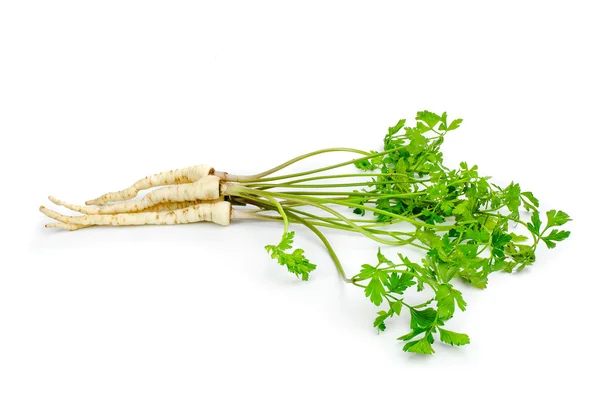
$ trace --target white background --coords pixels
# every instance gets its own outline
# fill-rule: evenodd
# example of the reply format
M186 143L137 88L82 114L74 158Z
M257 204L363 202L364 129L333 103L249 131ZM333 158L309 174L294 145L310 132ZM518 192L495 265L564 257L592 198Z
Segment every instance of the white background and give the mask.
M262 395L472 395L542 395L550 392L597 396L598 318L597 194L598 78L598 13L592 1L414 2L266 2L2 1L0 7L0 157L2 175L0 248L0 396L135 396ZM236 223L227 228L204 224L170 227L92 228L73 233L43 229L46 220L37 210L49 194L79 203L153 172L201 163L234 173L256 173L307 151L334 146L378 149L387 127L424 109L464 118L463 127L449 135L443 151L450 166L464 159L503 185L514 179L541 198L543 209L562 208L574 218L571 238L553 250L539 249L537 265L518 275L494 274L486 291L463 287L469 307L452 320L452 329L469 333L473 343L461 349L436 345L433 357L406 355L395 338L407 331L407 318L391 321L387 332L378 335L371 326L376 310L356 287L342 284L319 241L298 227L297 242L319 266L308 283L299 282L269 259L262 246L278 242L282 230L278 224ZM376 245L355 235L328 233L350 273L375 258ZM347 154L313 158L297 168L322 165L348 158Z

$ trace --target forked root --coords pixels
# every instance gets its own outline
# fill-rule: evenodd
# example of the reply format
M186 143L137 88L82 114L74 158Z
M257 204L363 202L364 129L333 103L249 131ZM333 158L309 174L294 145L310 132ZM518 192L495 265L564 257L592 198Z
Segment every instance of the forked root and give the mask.
M150 212L157 212L181 209L202 203L209 204L219 202L224 200L223 196L213 200L196 200L192 201L170 202L159 203L147 208L140 210L133 210L129 213ZM60 200L50 195L48 199L53 203L59 206L65 207L65 208L88 215L94 215L101 214L100 208L96 207L77 205Z
M107 205L98 209L98 214L108 214L127 213L144 211L158 204L173 202L193 201L204 200L217 200L221 195L221 187L220 178L210 175L201 178L197 181L193 183L164 187L153 191L144 196L142 200Z
M158 173L141 179L128 188L120 191L107 193L93 200L86 201L85 205L103 205L110 202L129 200L137 196L138 192L149 188L174 184L184 184L196 182L202 177L214 174L214 169L208 165L203 164L195 166Z
M100 215L66 216L48 209L44 207L40 207L40 211L49 217L65 224L70 225L90 226L99 225L121 226L132 225L166 225L192 223L205 221L216 223L222 225L229 225L232 212L230 203L225 201L212 204L198 204L185 208L172 211L131 213L126 213L111 215ZM48 227L54 227L69 228L57 225Z

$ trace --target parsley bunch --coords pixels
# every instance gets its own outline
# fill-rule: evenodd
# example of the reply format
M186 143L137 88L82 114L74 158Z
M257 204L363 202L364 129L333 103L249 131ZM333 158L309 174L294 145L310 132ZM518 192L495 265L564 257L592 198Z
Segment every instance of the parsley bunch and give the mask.
M493 183L490 177L480 175L478 167L463 162L454 170L444 164L441 148L446 134L460 127L462 119L448 120L446 113L440 115L427 111L417 112L415 125L409 126L404 118L388 129L383 140L383 150L370 152L344 148L327 149L301 156L255 178L247 178L230 190L235 204L256 206L254 218L283 221L285 230L280 244L266 246L267 252L290 272L305 281L316 266L306 259L302 249L291 250L294 234L287 229L290 223L302 224L312 230L326 247L342 278L347 282L364 290L364 294L379 310L373 324L380 332L386 330L386 322L405 311L410 317L410 332L399 337L405 351L422 354L432 354L435 339L451 345L466 345L470 340L466 334L447 330L446 325L458 309L464 311L467 305L459 288L465 283L477 288L486 288L492 272L518 272L535 262L535 253L541 242L550 250L571 233L560 228L572 219L564 212L556 209L541 213L538 200L531 191L523 191L517 182L503 187ZM378 250L376 265L364 264L358 274L348 278L333 248L322 232L322 228L338 229L361 234L383 245L399 247L398 258L388 259ZM309 171L272 177L267 176L307 157L331 151L341 151L362 154L361 158ZM410 306L403 297L412 290L424 294L423 303ZM330 175L322 172L354 164L359 172ZM411 259L401 250L403 246L417 247L422 251L421 257ZM323 183L331 179L344 181L340 183ZM397 223L411 230L398 230ZM344 208L350 208L351 214L344 214ZM279 215L269 215L276 210Z

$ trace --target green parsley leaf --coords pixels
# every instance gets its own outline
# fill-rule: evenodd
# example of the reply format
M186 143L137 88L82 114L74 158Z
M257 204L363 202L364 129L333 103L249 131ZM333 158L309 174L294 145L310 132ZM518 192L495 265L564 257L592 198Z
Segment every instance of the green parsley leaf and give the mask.
M398 122L395 126L391 127L388 128L388 136L394 135L395 134L401 130L404 126L406 122L406 119L402 119L398 121Z
M459 346L465 345L470 343L470 337L466 334L458 333L451 331L446 330L438 327L440 334L440 340L447 344Z
M385 290L383 284L384 280L387 278L387 274L379 270L371 279L371 280L365 289L365 296L369 297L372 303L378 306L382 303L383 299L383 295L385 294Z
M397 315L400 315L403 304L403 301L401 300L397 301L395 301L390 304L390 308L393 313Z
M353 164L359 169L365 171L371 171L377 169L377 166L373 164L372 163L369 159L363 159L358 161L357 161Z
M409 352L420 354L431 354L435 353L434 349L433 349L431 344L428 339L429 338L424 337L424 338L414 341L408 342L404 345L403 350Z
M553 229L550 233L549 235L542 237L542 239L548 248L553 248L557 247L555 242L564 240L570 236L570 232L568 231Z
M534 196L532 192L522 192L521 194L522 198L526 198L527 200L522 200L525 205L527 201L531 204L530 205L526 205L526 209L530 210L531 209L535 209L539 207L539 200Z
M572 220L569 216L569 215L562 211L552 210L546 212L547 218L547 228L549 228L555 226L560 226Z
M381 253L381 248L378 248L377 257L378 261L378 265L385 264L392 265L394 264Z
M466 303L463 298L461 292L455 289L453 289L451 285L447 284L441 284L438 288L436 295L437 306L438 310L437 310L439 318L443 320L448 320L453 316L455 309L455 302L463 312L466 308Z
M384 321L388 318L390 317L390 313L386 311L380 311L377 313L378 315L373 324L374 327L381 331L385 331L386 327L385 323Z
M447 131L455 130L455 129L459 128L461 123L462 123L463 119L456 119L451 122L450 126L448 126Z
M357 278L361 280L365 280L371 278L373 275L377 270L377 268L373 266L368 264L365 264L361 266L361 270L358 275Z
M535 210L534 211L532 215L531 222L527 223L527 228L535 235L539 235L541 227L541 222L539 214L539 211Z
M514 213L518 213L519 206L521 205L521 192L519 184L512 183L504 189L504 202L507 207L510 211Z
M412 286L416 284L414 277L408 274L404 273L400 275L396 272L390 273L390 275L388 280L386 284L390 293L403 294L405 290Z
M441 120L441 117L434 113L427 111L421 111L417 113L416 121L417 120L419 120L424 122L428 125L430 129L434 128Z
M427 329L423 328L417 328L412 330L408 333L397 338L397 340L402 340L407 341L412 339L418 335L422 333L427 331Z
M437 313L435 309L429 308L422 310L417 310L412 308L410 309L411 317L411 321L410 325L411 329L425 328L429 328L434 324L437 317Z
M505 257L504 246L511 241L512 237L508 234L504 234L501 230L496 229L492 235L492 255L497 258L502 259Z
M304 255L304 250L300 249L297 249L290 253L283 252L290 249L291 249L293 244L294 232L288 232L282 236L282 240L277 246L271 245L264 246L268 253L270 253L272 258L277 260L279 264L286 267L288 271L305 281L307 281L309 277L309 273L316 269L316 265L312 264Z

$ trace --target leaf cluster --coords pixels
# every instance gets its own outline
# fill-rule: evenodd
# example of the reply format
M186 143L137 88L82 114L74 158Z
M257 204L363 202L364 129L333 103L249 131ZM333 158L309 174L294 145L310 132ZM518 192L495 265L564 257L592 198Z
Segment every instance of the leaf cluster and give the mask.
M355 285L364 288L365 295L375 306L380 306L385 302L388 308L378 312L373 324L379 331L384 331L386 327L386 321L394 316L400 316L403 307L408 308L411 318L410 325L411 331L398 339L406 342L403 348L405 351L423 354L433 354L434 334L439 333L440 341L453 345L463 345L469 343L469 337L465 334L459 333L442 328L447 320L452 318L457 308L464 311L467 307L460 291L456 289L449 283L445 282L427 267L411 262L407 257L399 254L399 263L393 263L378 251L377 255L378 263L374 265L365 264L357 275L353 277L352 281ZM404 300L404 293L412 287L418 291L424 291L426 285L433 293L433 297L418 305L409 305Z
M538 199L530 191L522 191L520 184L513 182L503 187L493 184L490 177L480 175L478 167L462 161L456 169L445 167L440 149L447 132L454 130L460 126L462 119L449 121L446 114L439 115L426 111L417 114L415 127L408 127L404 119L389 129L384 138L384 150L392 152L362 163L358 168L375 173L372 186L362 191L373 194L373 199L363 199L362 203L373 209L353 212L362 216L371 212L381 222L392 222L397 215L424 224L415 228L414 236L426 253L419 266L400 255L401 263L395 264L379 258L377 266L365 265L353 281L369 281L365 286L365 294L377 307L387 300L390 309L380 311L373 325L381 331L385 330L385 320L400 313L399 303L404 301L389 287L391 279L397 280L413 273L417 291L422 291L424 285L429 285L434 293L435 308L419 305L425 309L410 308L411 332L398 338L406 342L404 351L426 354L433 353L434 334L438 333L442 342L457 345L469 343L469 336L449 331L441 326L454 315L457 306L461 311L466 308L461 292L450 283L458 279L478 288L486 288L491 273L498 271L510 272L519 271L535 262L535 252L541 240L549 249L569 237L570 232L558 228L572 219L561 210L547 210L545 223L541 221Z
M316 265L312 264L304 255L304 250L300 249L296 249L291 252L285 252L292 248L294 232L287 232L282 237L282 239L278 245L268 245L264 248L271 254L271 258L276 259L280 265L285 266L289 272L295 275L305 281L309 279L309 273L316 269Z

